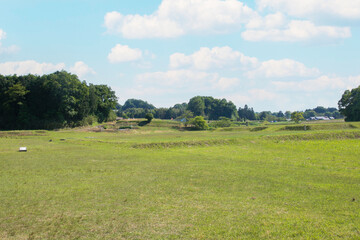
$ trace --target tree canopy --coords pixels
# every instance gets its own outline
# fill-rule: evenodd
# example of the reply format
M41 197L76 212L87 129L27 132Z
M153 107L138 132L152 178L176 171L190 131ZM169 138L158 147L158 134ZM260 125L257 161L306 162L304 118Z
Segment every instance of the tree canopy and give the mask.
M188 104L188 108L187 109L192 112L195 116L201 116L205 117L210 120L217 120L221 117L226 117L232 119L237 119L238 117L238 113L235 105L230 101L229 102L225 99L216 99L212 97L197 96L192 98L191 98Z
M115 92L109 87L105 85L87 85L85 81L81 82L76 75L71 74L65 71L59 71L51 74L40 76L33 75L19 76L0 76L0 129L51 129L55 128L79 126L85 118L92 115L97 117L99 121L105 121L109 119L113 109L116 105L116 99Z
M248 105L245 105L244 108L241 108L241 106L238 110L238 114L240 119L249 120L256 120L256 116L254 111L253 108L249 108Z
M131 108L136 108L149 109L155 109L155 106L152 105L145 101L138 99L128 99L124 104L122 107L123 112L124 111Z
M295 123L299 123L301 120L305 120L304 119L302 112L294 112L291 114L291 118Z
M358 87L351 90L352 91L346 90L344 93L338 103L340 113L345 116L345 121L360 121L360 86Z

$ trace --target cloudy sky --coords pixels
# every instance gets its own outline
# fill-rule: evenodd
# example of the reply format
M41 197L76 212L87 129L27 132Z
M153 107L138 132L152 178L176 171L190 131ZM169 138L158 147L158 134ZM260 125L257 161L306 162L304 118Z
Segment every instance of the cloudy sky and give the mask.
M106 84L116 91L120 105L128 98L144 99L158 107L167 107L184 102L197 95L225 98L234 102L238 107L248 103L256 111L303 110L318 106L335 107L343 92L360 85L360 0L259 0L253 1L223 0L32 0L0 0L0 74L5 75L13 74L22 75L30 73L40 75L64 69L78 75L81 80L96 84Z

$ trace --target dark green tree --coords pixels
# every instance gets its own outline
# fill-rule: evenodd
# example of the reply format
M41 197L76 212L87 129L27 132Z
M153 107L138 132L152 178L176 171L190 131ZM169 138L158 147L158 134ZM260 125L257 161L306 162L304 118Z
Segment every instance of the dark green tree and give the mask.
M94 120L92 115L96 115L101 121L115 118L114 110L116 103L116 98L115 94L108 86L102 85L92 85L88 86L85 82L81 82L76 75L71 74L65 71L59 71L51 74L40 76L33 75L17 76L4 76L0 75L0 129L49 129L78 126L87 122L83 120L89 117Z
M345 116L345 121L360 121L360 85L359 87L355 88L350 91L351 90L346 90L342 96L338 103L339 108L339 112L344 116Z
M256 116L254 111L253 108L249 108L248 105L245 105L244 108L241 108L241 106L238 110L238 114L240 119L247 120L256 120Z
M128 99L124 104L122 107L123 112L124 111L130 108L136 108L149 109L155 109L155 107L147 102L139 99Z
M193 112L194 115L203 116L204 116L205 112L205 104L203 98L199 96L191 98L188 104L188 110L192 112Z
M148 123L150 123L154 117L152 113L148 113L145 115L145 119L146 118Z

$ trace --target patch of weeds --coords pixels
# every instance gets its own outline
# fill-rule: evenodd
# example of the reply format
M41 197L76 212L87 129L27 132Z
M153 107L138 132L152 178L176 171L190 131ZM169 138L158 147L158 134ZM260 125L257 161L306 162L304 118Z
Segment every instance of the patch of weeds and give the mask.
M206 146L225 145L232 144L236 144L238 141L235 139L223 139L221 140L214 140L190 141L170 142L147 143L145 144L135 144L131 147L136 148L142 149L151 148L164 148L185 147Z
M266 136L265 138L277 141L289 141L296 140L300 141L305 140L335 140L340 139L338 140L345 139L359 139L360 137L360 132L339 132L337 133L332 132L328 133L322 133L304 134L275 136Z
M298 125L296 126L286 126L280 129L280 130L291 131L304 131L311 130L311 126L305 125Z
M0 137L6 138L9 137L14 137L31 136L46 136L46 131L37 131L34 133L35 132L25 131L3 131L5 132L0 132Z
M263 127L265 126L261 127L255 127L250 129L251 132L263 131L264 130L268 128L269 127Z

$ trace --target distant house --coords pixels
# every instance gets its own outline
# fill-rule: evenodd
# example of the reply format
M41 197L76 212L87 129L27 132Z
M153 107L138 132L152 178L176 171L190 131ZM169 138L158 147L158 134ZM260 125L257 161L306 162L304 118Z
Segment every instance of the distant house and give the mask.
M325 120L326 121L334 119L333 117L329 117L331 118L324 116L318 116L314 117L310 117L309 119L306 120L310 121Z

